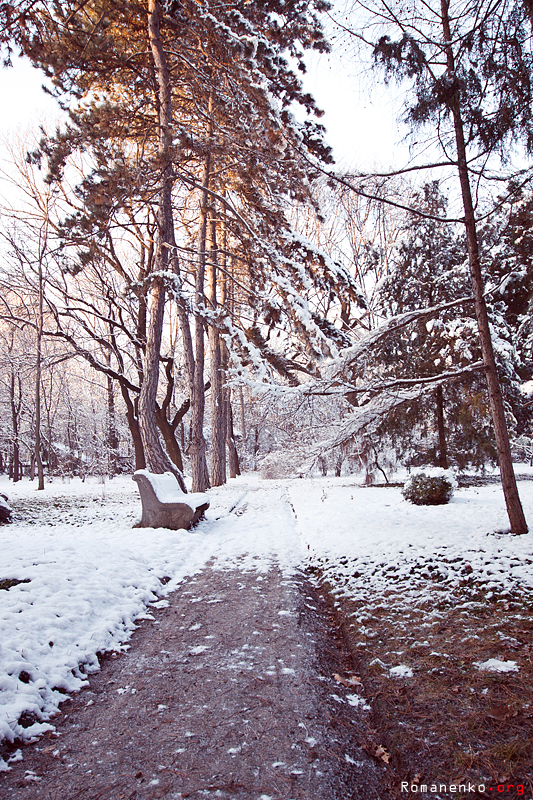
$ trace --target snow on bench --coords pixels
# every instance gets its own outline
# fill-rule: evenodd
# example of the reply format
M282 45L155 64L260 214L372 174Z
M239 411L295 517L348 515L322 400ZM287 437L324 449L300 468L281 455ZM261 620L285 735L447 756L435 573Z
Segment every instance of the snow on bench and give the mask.
M174 530L183 529L188 529L202 518L209 505L208 495L202 493L186 494L182 491L176 478L172 473L157 474L151 473L147 470L142 469L135 472L132 479L137 482L142 502L142 515L140 527L165 528Z

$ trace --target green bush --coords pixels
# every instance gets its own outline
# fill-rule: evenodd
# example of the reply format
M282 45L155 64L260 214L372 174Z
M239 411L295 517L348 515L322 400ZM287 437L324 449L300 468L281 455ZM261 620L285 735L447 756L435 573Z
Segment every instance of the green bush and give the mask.
M428 475L424 471L411 476L405 484L402 490L402 494L405 499L416 505L438 505L447 504L453 495L455 487L455 481L453 477L445 473L438 475Z

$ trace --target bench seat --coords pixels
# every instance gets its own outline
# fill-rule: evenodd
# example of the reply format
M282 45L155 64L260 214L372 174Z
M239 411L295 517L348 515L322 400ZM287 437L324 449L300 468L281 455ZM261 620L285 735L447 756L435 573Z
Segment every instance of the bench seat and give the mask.
M142 515L140 527L179 529L188 529L199 521L209 507L209 499L207 495L202 493L185 494L181 489L175 476L171 473L155 474L143 469L135 472L132 479L137 482L142 504Z

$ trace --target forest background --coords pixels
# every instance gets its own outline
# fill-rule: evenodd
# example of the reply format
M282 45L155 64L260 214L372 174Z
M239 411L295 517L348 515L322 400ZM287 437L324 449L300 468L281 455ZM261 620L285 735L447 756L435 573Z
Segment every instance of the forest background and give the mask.
M58 127L42 128L34 143L12 144L8 174L18 191L2 208L0 466L16 482L26 473L44 487L45 475L109 475L141 468L192 474L192 489L201 491L245 470L260 468L266 478L307 472L362 472L366 481L386 480L398 466L434 465L481 469L499 462L512 531L526 530L510 459L532 457L528 384L531 380L531 215L533 210L528 159L531 142L531 26L527 4L507 2L378 3L331 10L326 3L147 3L95 2L71 3L22 2L2 4L2 36L6 66L21 51L41 70L64 112ZM365 92L384 79L410 133L401 150L406 160L401 168L361 170L334 163L316 105L300 78L308 52L325 53L330 48L351 58ZM357 108L356 92L345 104Z

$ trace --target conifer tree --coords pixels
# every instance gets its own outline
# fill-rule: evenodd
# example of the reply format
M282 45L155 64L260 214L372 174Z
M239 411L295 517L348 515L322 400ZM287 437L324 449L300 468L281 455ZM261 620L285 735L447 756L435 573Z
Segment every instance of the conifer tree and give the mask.
M497 453L491 442L492 434L483 384L478 372L438 385L433 395L422 402L415 400L405 408L396 410L380 427L380 432L390 431L397 443L406 442L405 454L410 450L409 441L416 426L425 431L422 440L425 456L445 468L451 463L461 468L469 466L484 467L487 460L497 462ZM397 314L467 297L469 293L468 265L465 261L465 242L457 225L431 220L411 212L406 217L401 243L391 258L391 270L378 288L377 294L384 315ZM480 349L477 339L473 303L468 301L461 306L448 309L434 319L424 320L397 332L376 354L388 374L399 376L417 375L438 376L443 370L456 369L480 359ZM436 181L425 185L420 197L414 198L415 207L435 217L445 218L447 203ZM518 377L511 369L512 354L508 351L497 354L497 365L508 411ZM493 334L501 326L502 314L488 298ZM494 278L494 267L486 256L486 275ZM490 250L490 241L483 241L483 249ZM411 461L417 455L410 454Z
M483 169L491 155L504 154L507 143L521 139L530 148L533 143L533 118L531 112L531 35L523 6L516 5L513 0L499 0L495 3L475 2L460 3L453 0L438 0L433 2L388 5L378 2L374 7L374 21L382 27L383 34L373 45L375 58L392 76L411 82L411 100L406 101L406 120L415 128L430 124L436 133L446 162L457 170L464 213L464 222L474 303L486 375L503 488L511 530L516 533L527 533L527 525L516 486L502 395L492 343L489 319L485 300L474 195L470 178Z

